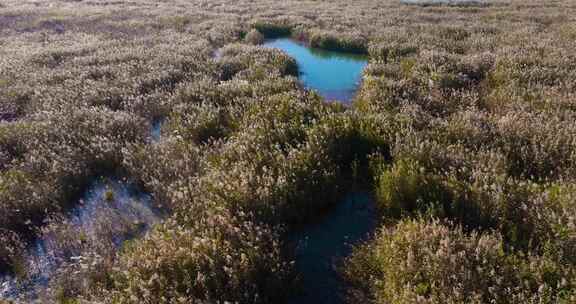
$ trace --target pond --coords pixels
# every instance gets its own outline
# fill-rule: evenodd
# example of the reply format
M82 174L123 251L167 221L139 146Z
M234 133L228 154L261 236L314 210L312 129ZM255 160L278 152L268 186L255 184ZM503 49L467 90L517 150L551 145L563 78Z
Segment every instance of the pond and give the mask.
M339 275L337 267L351 252L352 246L367 238L376 229L377 219L373 195L367 192L354 192L347 195L338 205L319 221L304 228L290 237L289 241L295 244L296 248L295 267L300 276L300 281L302 288L299 295L289 301L289 303L312 304L333 304L344 303L344 284Z
M352 102L362 78L362 73L368 62L367 56L338 52L306 47L305 45L288 38L282 38L268 41L264 43L265 47L280 49L296 60L300 74L299 78L306 88L315 90L326 99L332 101L336 100L348 105Z
M21 259L26 273L25 277L16 278L9 275L0 276L0 299L17 299L25 301L36 299L49 284L51 279L56 275L61 268L82 259L83 254L96 252L104 255L113 253L119 249L126 240L132 239L142 234L161 219L161 214L158 209L153 206L151 196L141 191L128 182L115 179L99 178L89 187L82 198L77 202L76 206L65 218L58 220L44 228L38 238Z

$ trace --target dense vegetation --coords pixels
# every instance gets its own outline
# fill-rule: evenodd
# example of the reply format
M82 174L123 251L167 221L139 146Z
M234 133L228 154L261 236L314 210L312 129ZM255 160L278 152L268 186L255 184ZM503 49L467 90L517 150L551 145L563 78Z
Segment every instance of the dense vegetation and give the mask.
M69 261L40 296L47 302L172 303L277 303L286 300L298 284L286 235L325 212L355 185L373 187L381 214L381 227L370 241L357 247L340 269L349 283L349 301L380 303L572 303L576 302L576 41L576 7L571 0L497 0L478 5L408 5L395 0L323 1L216 0L58 1L3 0L0 4L0 269L25 280L26 249L40 233L52 232L73 248L82 247L82 257ZM100 175L128 178L153 195L155 203L170 214L145 236L125 243L119 252L104 244L86 243L63 230L63 218L91 182ZM281 52L257 46L263 39L289 35L316 47L368 54L371 60L352 108L324 102L321 97L298 86L296 62ZM153 124L163 120L162 140L153 142L149 133Z

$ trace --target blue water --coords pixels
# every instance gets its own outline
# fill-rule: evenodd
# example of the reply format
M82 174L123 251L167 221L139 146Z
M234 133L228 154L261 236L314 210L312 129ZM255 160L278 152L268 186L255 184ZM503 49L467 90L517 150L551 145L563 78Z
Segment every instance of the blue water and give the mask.
M266 47L280 49L296 60L300 73L299 78L306 88L317 90L325 99L339 101L345 104L350 104L354 97L362 79L362 73L368 62L367 56L339 52L329 51L307 47L291 39L285 38L267 41L264 45Z
M82 257L86 248L91 248L91 244L107 244L106 250L116 250L120 248L124 241L135 237L147 230L161 219L161 214L152 204L152 199L150 195L139 191L131 184L123 181L111 179L98 179L93 183L64 220L56 223L57 229L46 229L29 249L24 258L27 278L16 278L9 276L0 277L0 299L18 299L26 302L31 301L48 286L51 279L63 265L73 263ZM72 235L63 234L59 231L72 231ZM103 255L108 252L96 252Z
M296 247L295 267L299 275L301 290L300 294L288 302L292 304L333 304L344 303L344 285L336 268L342 260L351 253L352 246L365 239L376 227L377 215L372 194L365 192L355 192L348 195L328 214L319 221L290 236L289 241L295 243Z
M162 128L165 119L161 118L157 119L155 119L152 123L151 129L150 132L151 141L153 142L157 142L160 141L162 134Z

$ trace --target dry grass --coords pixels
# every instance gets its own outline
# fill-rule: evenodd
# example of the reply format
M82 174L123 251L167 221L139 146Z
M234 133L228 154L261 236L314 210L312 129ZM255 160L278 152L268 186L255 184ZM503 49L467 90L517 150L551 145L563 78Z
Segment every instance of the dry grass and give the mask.
M363 176L376 190L384 214L382 230L371 244L359 247L344 272L357 274L352 281L356 297L377 303L450 302L573 303L576 280L576 235L573 206L576 171L576 56L576 8L571 0L495 0L476 5L407 5L395 0L323 1L222 0L52 1L4 0L0 5L0 237L11 244L0 251L1 270L20 272L17 254L49 217L65 214L95 175L128 175L144 186L171 214L167 221L105 262L88 253L81 264L104 265L79 271L80 264L71 265L54 280L46 301L168 302L235 301L254 304L285 300L294 277L282 236L303 222L311 221L338 199L352 177ZM294 61L282 53L253 46L277 34L288 34L317 46L369 53L370 64L352 110L326 104L316 94L303 91L297 83ZM160 142L150 142L150 126L160 118L165 121ZM463 259L458 252L439 254L446 246L460 248L465 256L480 252L476 259ZM517 298L502 296L513 282L518 282ZM477 281L490 269L498 270L494 279ZM414 254L423 257L419 264L406 264ZM487 256L484 271L476 270ZM387 250L399 243L402 250ZM379 271L367 277L367 269Z

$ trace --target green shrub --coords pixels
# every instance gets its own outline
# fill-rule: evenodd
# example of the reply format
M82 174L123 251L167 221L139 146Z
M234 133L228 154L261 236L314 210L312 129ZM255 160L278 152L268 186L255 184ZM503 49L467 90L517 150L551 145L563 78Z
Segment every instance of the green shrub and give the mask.
M238 129L242 130L221 146L209 159L210 173L203 177L201 183L205 184L207 190L200 193L201 196L209 196L231 209L249 210L257 214L259 220L269 223L297 223L305 221L333 202L334 193L339 193L336 177L337 172L333 161L325 151L324 145L317 148L311 145L307 129L318 120L323 112L327 114L328 107L315 95L285 94L270 97L254 103L245 109L245 115L239 122Z
M55 203L57 197L63 194L61 188L53 188L54 184L44 180L35 179L28 173L21 170L13 169L3 172L0 176L0 210L2 211L0 215L0 227L8 230L15 231L24 236L29 237L33 230L34 226L39 224L49 213L58 210L58 205L49 203ZM32 191L44 194L40 197L36 198L30 198L28 193Z
M125 158L124 164L131 176L138 180L142 181L146 188L150 190L154 195L155 201L165 208L172 210L183 204L189 204L192 194L189 189L193 187L198 176L203 173L202 159L205 153L199 146L193 143L180 139L169 138L155 145L130 145L124 151ZM186 192L185 196L182 192Z
M553 261L543 257L518 255L505 253L502 238L494 233L479 234L474 232L468 235L459 228L450 228L435 221L430 223L420 220L404 220L394 227L381 229L372 243L358 247L347 261L344 270L345 275L355 287L358 298L371 299L375 303L532 303L567 303L574 300L576 295L573 284L574 272Z
M350 178L352 173L352 164L360 165L359 170L364 173L363 179L365 182L371 180L367 170L369 161L371 155L376 154L380 155L386 160L390 159L391 147L395 137L395 133L399 127L397 121L390 117L385 115L376 115L370 116L352 112L348 112L325 116L319 124L310 130L311 145L316 149L322 149L338 166L342 170L343 178Z
M546 187L547 189L541 193L535 201L535 205L537 206L538 222L535 233L541 246L540 250L544 253L559 261L568 265L576 265L576 232L574 222L576 218L574 214L576 209L575 206L576 186L572 183L556 183Z
M234 131L235 127L235 122L229 113L225 108L207 104L201 105L190 104L175 108L167 124L173 132L186 139L199 144L206 143L210 141L224 138Z
M385 218L397 219L407 216L419 216L426 215L450 220L458 223L468 229L487 229L497 227L499 212L493 209L495 205L485 201L486 199L482 193L464 182L452 177L444 177L433 173L416 161L401 158L396 160L391 166L377 161L372 164L372 169L375 173L375 189L378 205L383 211Z
M192 302L206 301L212 302L270 303L283 299L287 290L282 283L288 273L288 265L281 261L279 249L275 233L264 227L259 227L246 220L234 218L228 214L205 214L201 217L190 219L189 226L181 226L169 221L160 227L145 239L125 249L120 258L118 269L111 275L114 279L114 288L111 294L104 295L106 300L116 303L133 303L144 301L157 303ZM194 213L197 216L204 213Z
M287 24L277 23L265 21L257 21L252 24L252 27L255 29L265 37L268 38L274 38L285 37L290 36L292 28L293 27Z
M427 89L420 83L416 81L404 79L397 80L391 77L366 75L363 80L355 101L355 106L361 111L367 113L383 113L396 112L404 106L417 103L424 99ZM402 73L398 69L399 75Z
M376 194L379 206L383 209L386 214L397 218L407 214L411 214L415 212L425 212L430 209L443 208L445 203L450 201L449 195L438 180L427 175L424 168L417 163L407 160L397 160L391 168L387 169L381 168L376 178Z
M278 50L238 44L234 44L226 47L222 51L223 58L219 63L220 66L228 69L232 68L232 71L223 71L226 76L223 80L229 80L233 77L244 80L253 81L262 81L277 77L290 75L294 76L298 76L298 68L295 59L288 56L284 53Z
M363 37L354 36L353 34L347 35L339 34L328 32L313 31L310 35L309 39L309 43L311 47L319 48L327 50L346 52L362 54L368 54L368 49L367 40Z

